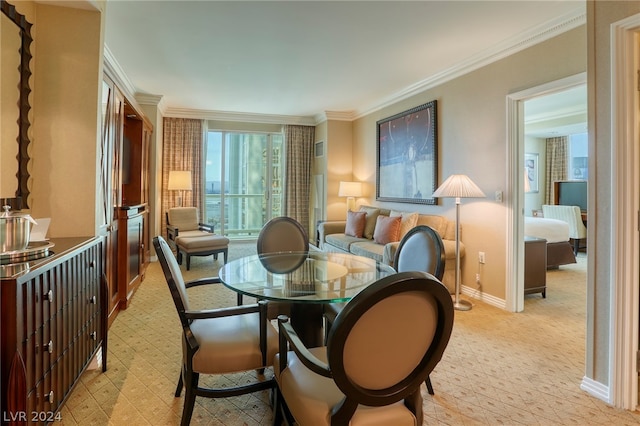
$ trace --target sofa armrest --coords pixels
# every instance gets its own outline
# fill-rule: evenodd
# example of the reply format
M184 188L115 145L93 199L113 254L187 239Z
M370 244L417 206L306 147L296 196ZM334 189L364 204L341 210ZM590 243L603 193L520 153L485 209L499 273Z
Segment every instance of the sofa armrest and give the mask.
M317 226L318 235L320 247L321 248L325 241L325 236L332 234L344 233L346 226L346 221L320 221Z

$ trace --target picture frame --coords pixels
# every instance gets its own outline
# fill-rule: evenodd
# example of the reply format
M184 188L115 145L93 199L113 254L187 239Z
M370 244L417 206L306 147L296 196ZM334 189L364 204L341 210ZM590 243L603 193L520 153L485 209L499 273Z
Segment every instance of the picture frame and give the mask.
M316 158L323 157L324 155L324 141L320 140L322 141L319 141L315 142L314 151L314 155Z
M524 161L525 177L525 193L539 193L539 153L525 153Z
M436 189L438 172L437 115L437 102L434 100L387 118L377 121L376 200L407 203L436 205L438 200L431 196Z

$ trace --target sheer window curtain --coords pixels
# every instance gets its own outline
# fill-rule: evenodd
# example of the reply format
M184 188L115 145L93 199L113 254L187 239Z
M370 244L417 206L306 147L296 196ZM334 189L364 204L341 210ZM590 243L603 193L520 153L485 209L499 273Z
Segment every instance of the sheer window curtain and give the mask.
M309 226L310 212L311 173L315 132L315 128L311 126L287 125L284 128L286 160L285 170L286 172L286 181L284 204L284 209L285 215L296 219L310 236Z
M199 207L200 217L203 218L203 208L201 204L202 194L202 172L203 132L204 126L202 120L194 119L174 118L166 117L163 121L162 185L161 205L162 209L162 224L161 233L164 234L166 227L166 218L165 213L169 208L177 206L180 194L176 191L167 191L169 172L174 170L191 171L192 185L192 191L184 191L183 205Z
M554 190L553 183L556 181L567 180L568 144L568 137L566 136L550 138L546 139L546 187L545 204L554 204Z

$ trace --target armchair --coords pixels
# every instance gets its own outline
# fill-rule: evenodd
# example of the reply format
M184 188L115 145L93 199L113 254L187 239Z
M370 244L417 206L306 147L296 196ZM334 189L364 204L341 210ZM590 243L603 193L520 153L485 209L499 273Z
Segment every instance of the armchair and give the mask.
M213 255L216 261L219 253L223 254L225 263L227 259L229 238L214 234L214 226L200 222L197 207L176 207L171 209L166 213L167 233L167 239L169 243L176 250L177 254L178 263L181 264L183 254L186 255L187 264L186 266L188 271L190 268L190 256L204 256Z
M583 222L580 207L576 206L556 205L542 205L543 217L548 218L561 220L569 224L569 238L573 239L574 247L574 255L577 255L580 247L580 241L587 238L587 229Z

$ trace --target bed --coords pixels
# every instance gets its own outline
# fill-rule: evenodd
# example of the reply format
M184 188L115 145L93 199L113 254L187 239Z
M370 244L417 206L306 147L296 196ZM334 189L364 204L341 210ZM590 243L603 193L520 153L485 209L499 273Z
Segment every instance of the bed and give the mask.
M529 217L525 216L524 227L524 236L542 238L547 240L547 269L557 268L562 265L576 263L576 259L573 252L573 248L569 240L569 226L566 222L555 219L536 217Z

